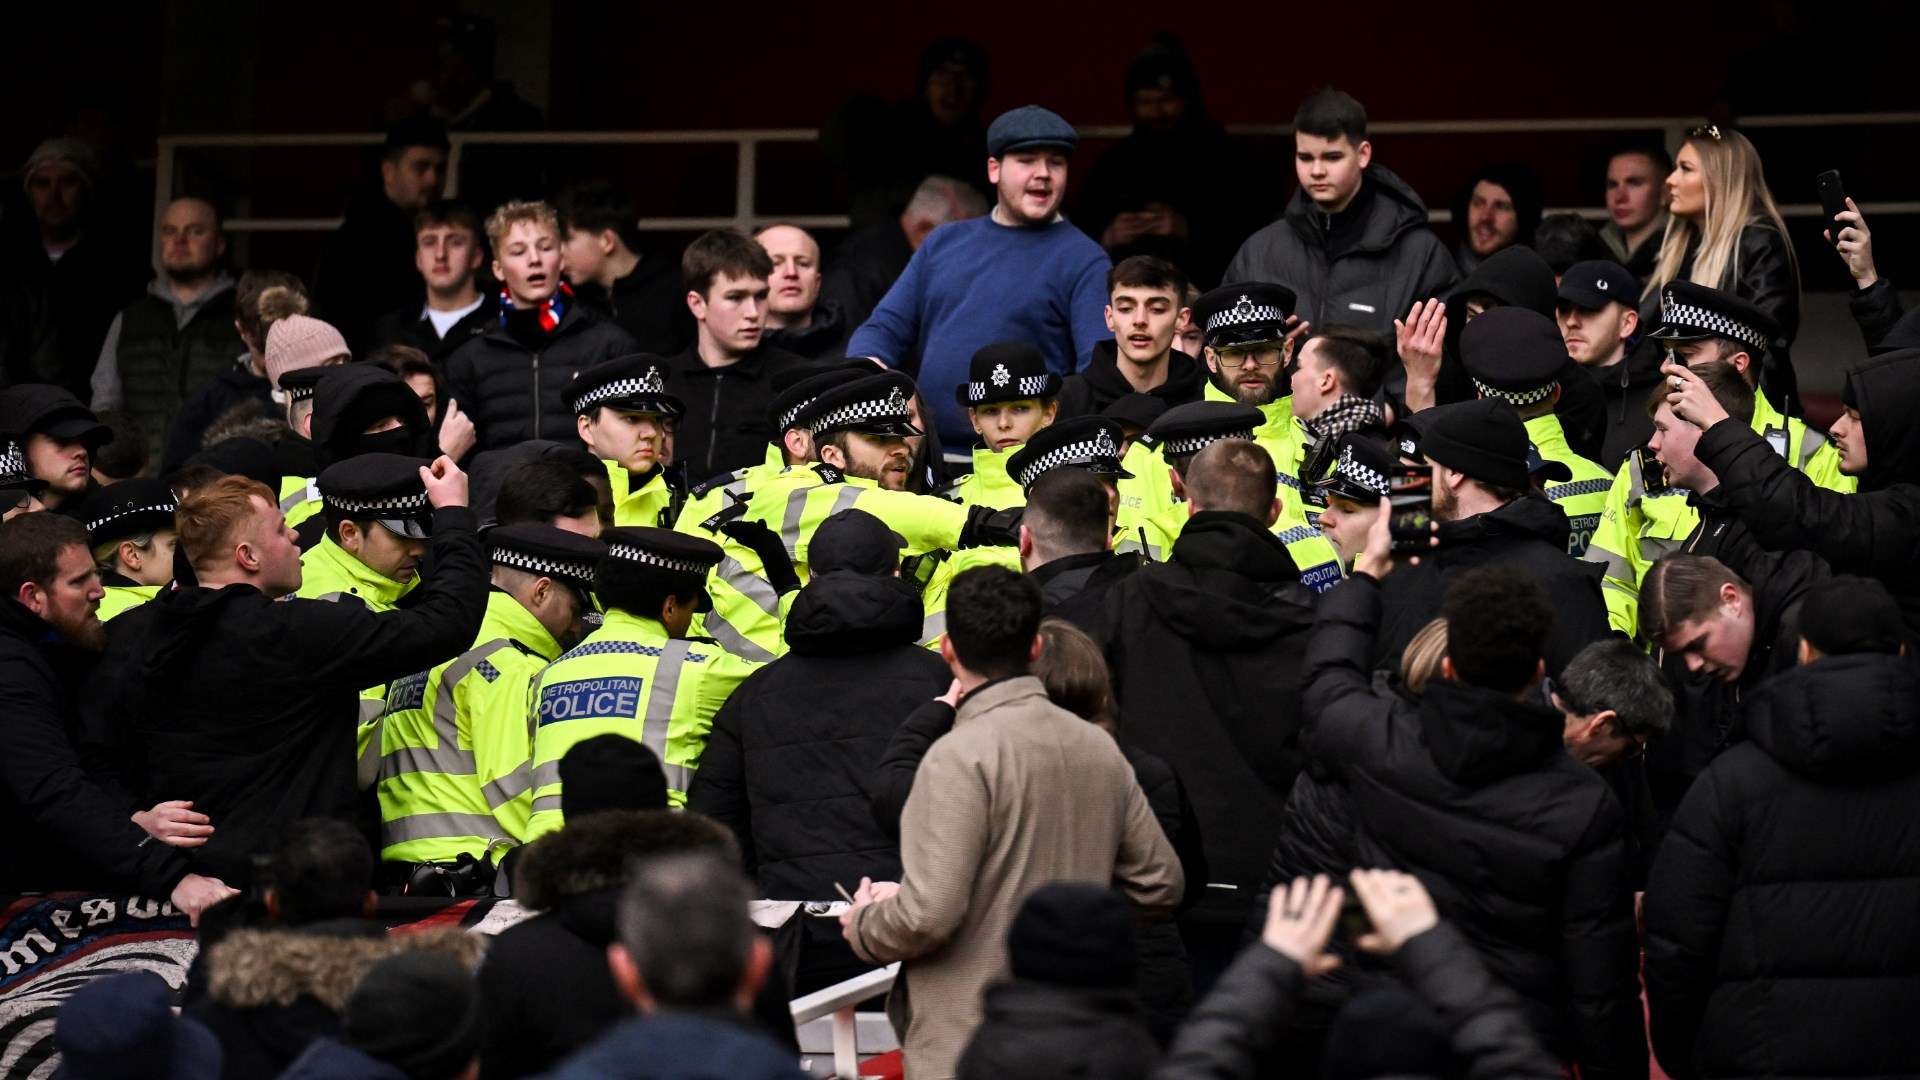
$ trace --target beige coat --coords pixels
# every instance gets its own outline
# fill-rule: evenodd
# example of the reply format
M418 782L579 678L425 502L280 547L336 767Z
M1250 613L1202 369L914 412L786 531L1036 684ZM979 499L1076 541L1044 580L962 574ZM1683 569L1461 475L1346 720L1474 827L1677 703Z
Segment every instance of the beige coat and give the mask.
M952 731L934 743L919 767L901 820L902 883L898 895L857 911L848 935L857 954L875 964L905 960L889 1009L902 1036L909 1080L952 1077L965 1045L982 1018L982 991L1007 971L1007 931L1025 898L1043 884L1065 881L1112 885L1144 910L1171 910L1185 887L1179 863L1118 747L1106 732L1051 703L1037 677L1019 677L985 685L963 700Z

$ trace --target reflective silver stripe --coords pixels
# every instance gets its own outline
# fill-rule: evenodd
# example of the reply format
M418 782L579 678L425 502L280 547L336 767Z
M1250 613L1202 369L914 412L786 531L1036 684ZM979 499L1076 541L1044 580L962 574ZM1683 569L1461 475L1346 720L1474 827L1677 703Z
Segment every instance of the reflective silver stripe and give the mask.
M469 651L453 661L442 672L434 706L433 725L438 747L402 747L381 757L380 775L383 779L414 772L430 772L471 776L478 772L474 752L459 747L457 704L453 695L458 683L491 655L511 645L506 638L490 641Z
M845 485L842 491L837 494L830 510L828 516L854 507L861 494L861 489L852 485Z
M318 497L310 480L309 483L294 491L280 500L279 508L284 515L306 502Z
M1631 575L1631 568L1624 557L1602 548L1590 544L1583 557L1585 561L1604 564L1607 577L1628 580Z
M477 768L473 752L444 746L435 748L405 746L385 754L380 757L379 775L382 780L413 773L430 773L473 776Z
M777 657L753 642L719 615L718 610L705 613L704 626L707 634L720 644L726 651L742 659L758 662L770 662Z
M496 812L519 796L531 790L533 785L529 770L521 767L508 775L483 785L482 792L490 808Z
M489 815L450 813L429 813L411 815L384 823L383 834L385 842L390 845L412 841L470 837L503 838L498 823Z
M947 619L945 609L925 616L919 644L926 645L945 634Z
M532 812L537 813L548 811L560 812L562 808L562 797L557 794L536 796L532 805Z
M801 526L808 497L813 488L803 488L790 493L784 512L781 533L782 541L790 553L797 550L801 534Z
M1829 445L1830 439L1828 435L1811 426L1807 426L1803 430L1799 459L1795 469L1804 472L1822 446Z
M558 761L550 761L537 764L532 768L532 786L537 788L561 784L560 767Z
M668 736L679 683L692 644L684 639L671 639L662 650L654 671L654 683L647 702L641 740L654 753L668 773L668 785L672 790L687 791L686 782L692 771L667 763ZM684 774L680 783L675 783L675 768Z
M663 767L669 789L685 793L690 789L695 770L687 766L663 762Z
M1649 566L1661 557L1680 549L1684 542L1664 538L1642 537L1640 542L1642 554Z
M768 581L748 570L735 558L727 556L716 566L716 573L736 591L752 602L771 617L778 619L780 606L779 595Z
M377 715L365 748L360 754L356 767L356 780L359 787L363 790L374 786L379 780L382 767L381 747L383 735L383 721ZM363 720L368 699L360 699ZM384 701L378 703L384 710Z

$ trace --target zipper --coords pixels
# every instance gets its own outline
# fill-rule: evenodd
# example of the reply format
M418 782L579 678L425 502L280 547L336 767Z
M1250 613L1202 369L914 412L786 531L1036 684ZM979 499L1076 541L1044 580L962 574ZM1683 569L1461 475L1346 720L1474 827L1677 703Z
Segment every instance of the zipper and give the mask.
M533 421L531 438L537 439L541 437L541 427L540 362L541 357L539 351L532 351L531 356Z
M717 429L720 406L720 399L725 376L723 372L716 372L708 426L709 442L706 451L705 470L709 476L714 473L712 456L717 444Z

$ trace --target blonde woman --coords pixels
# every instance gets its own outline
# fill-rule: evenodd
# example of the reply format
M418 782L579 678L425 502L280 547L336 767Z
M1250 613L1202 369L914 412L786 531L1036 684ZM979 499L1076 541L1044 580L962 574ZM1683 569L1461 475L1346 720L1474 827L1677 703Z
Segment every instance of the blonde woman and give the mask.
M1800 311L1798 265L1782 218L1766 183L1759 154L1745 136L1724 126L1706 125L1689 131L1666 181L1670 216L1653 272L1646 282L1641 313L1643 327L1658 323L1660 291L1670 282L1685 280L1725 292L1758 307L1780 327L1780 336L1762 362L1762 387L1777 406L1792 414L1798 414L1797 388L1787 350L1797 333Z

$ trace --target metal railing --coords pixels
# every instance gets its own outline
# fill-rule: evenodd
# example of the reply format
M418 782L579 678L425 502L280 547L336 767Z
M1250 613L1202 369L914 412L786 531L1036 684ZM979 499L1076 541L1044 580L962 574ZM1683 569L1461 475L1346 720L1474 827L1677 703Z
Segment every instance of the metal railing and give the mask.
M729 144L736 147L734 213L729 216L651 216L638 219L637 227L647 231L696 231L733 225L748 230L777 220L812 228L845 228L849 221L843 214L765 216L757 210L758 148L763 144L814 142L820 135L815 129L747 129L719 131L451 133L446 195L458 195L464 150L484 146L547 146L560 147ZM1389 136L1662 132L1668 146L1678 145L1687 129L1705 121L1700 117L1637 117L1498 120L1391 121L1370 123L1370 135ZM181 150L340 147L367 147L382 142L377 133L265 135L167 135L159 137L155 192L155 220L172 198L177 163ZM1749 129L1920 126L1920 111L1754 116L1742 118L1737 125ZM339 226L340 217L231 217L224 224L230 232L327 232ZM1230 135L1277 139L1291 134L1291 126L1282 124L1228 125ZM1876 215L1920 215L1920 200L1876 201L1871 207ZM1125 137L1131 129L1124 126L1090 126L1079 129L1083 138L1111 140ZM1781 204L1782 215L1813 218L1822 212L1817 203ZM1575 212L1596 220L1605 217L1605 210L1594 207L1547 208L1546 213ZM1430 209L1430 221L1451 221L1449 209Z

